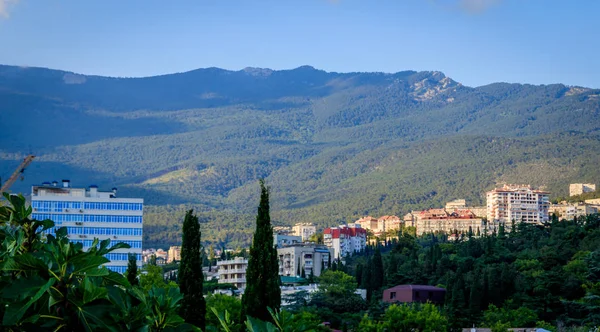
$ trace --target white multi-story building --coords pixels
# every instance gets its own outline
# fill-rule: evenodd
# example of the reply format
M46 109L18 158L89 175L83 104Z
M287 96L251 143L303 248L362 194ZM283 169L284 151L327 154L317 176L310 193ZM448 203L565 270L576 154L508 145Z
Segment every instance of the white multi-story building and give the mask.
M596 186L595 184L583 183L576 183L574 184L570 184L569 188L570 196L580 195L585 193L594 192L596 191Z
M349 225L341 225L338 227L326 228L324 231L324 244L328 247L333 248L334 252L334 258L342 258L354 252L359 252L365 249L366 243L367 231L358 224L351 224Z
M488 221L497 221L506 225L510 225L512 221L518 222L535 223L549 222L549 215L548 213L550 204L549 197L549 193L539 190L534 190L530 185L504 185L503 187L494 189L486 193L487 199L487 217Z
M142 256L143 199L135 198L116 198L116 187L109 192L98 191L98 186L91 186L87 189L83 188L71 188L69 180L62 180L62 187L56 182L33 186L31 198L33 211L32 217L39 220L50 219L55 222L55 228L46 232L53 235L57 228L66 227L71 242L82 243L84 248L89 248L92 244L95 237L101 240L110 239L112 245L121 242L131 245L129 249L118 249L105 256L111 261L105 265L110 269L123 274L127 268L129 254L136 254L137 262L141 267Z
M332 257L331 249L325 246L310 243L299 244L295 244L277 249L279 264L279 274L283 276L298 277L302 276L302 269L304 269L304 275L307 276L311 275L316 276L320 276L324 269L328 268Z
M275 233L273 234L274 240L274 242L277 248L298 243L302 243L302 238L299 236L293 235L279 234Z
M293 226L292 231L293 229L293 235L300 236L302 241L303 242L304 242L308 241L311 236L315 234L316 234L316 226L311 223L298 223Z
M246 286L246 272L248 264L248 259L241 257L237 257L231 260L217 261L218 271L218 283L222 284L226 283L235 285L238 289L243 290Z

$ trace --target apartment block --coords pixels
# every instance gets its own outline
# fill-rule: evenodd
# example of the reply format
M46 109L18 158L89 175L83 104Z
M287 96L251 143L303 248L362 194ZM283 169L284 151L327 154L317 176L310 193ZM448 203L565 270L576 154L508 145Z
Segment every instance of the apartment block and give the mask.
M322 245L318 245L310 243L299 243L277 249L279 264L279 274L283 276L298 277L302 276L302 270L304 270L304 275L308 277L311 273L315 276L320 276L324 269L328 268L333 256L332 249Z
M142 253L142 260L144 264L150 263L152 259L155 259L156 264L159 265L164 265L168 260L168 252L160 248L159 249L149 248L150 249L143 250Z
M386 232L396 231L400 229L402 227L403 223L401 219L397 216L393 215L387 215L379 218L378 219L378 224L383 225L383 231Z
M550 205L549 210L549 215L555 214L561 220L572 220L575 218L585 217L587 215L591 214L598 213L598 208L595 206L583 203L572 203L560 202L562 203Z
M576 183L574 184L570 184L569 188L569 192L570 196L574 196L579 195L590 192L595 192L596 190L596 186L595 184L583 183Z
M138 266L142 265L143 199L139 198L118 198L116 187L107 192L99 191L97 186L92 185L87 188L72 188L69 180L62 180L62 186L55 181L51 183L47 182L32 187L31 197L32 217L39 220L50 219L55 222L55 227L45 232L54 235L57 228L66 227L71 242L83 244L84 249L89 248L96 237L100 240L111 239L111 244L122 243L130 244L130 249L118 249L105 256L111 261L105 265L110 269L123 274L127 268L129 254L136 254Z
M316 226L311 223L297 223L292 227L292 231L293 235L302 237L301 238L301 242L305 242L309 240L309 239L312 235L316 234Z
M170 263L176 261L181 261L181 246L171 246L168 251L167 259L167 263Z
M530 185L504 185L503 187L494 189L486 193L487 201L487 219L490 221L497 221L509 225L514 221L517 223L522 222L537 224L550 221L548 212L550 204L548 192L533 189Z
M371 216L366 216L355 221L355 225L356 224L360 225L360 227L366 230L370 230L373 234L377 236L382 233L383 233L384 229L384 228L383 224L380 224L377 219Z
M342 258L355 252L359 252L365 249L366 245L366 240L367 234L365 229L361 228L360 224L350 224L348 225L341 225L337 227L326 228L324 231L324 244L328 247L333 249L334 258Z
M445 209L430 209L412 213L415 218L416 233L418 236L430 233L440 233L453 234L468 233L470 229L475 235L478 231L481 235L484 232L485 226L482 219L477 217L473 212L467 209L454 209L452 212Z
M375 236L381 236L390 231L399 230L403 224L403 221L398 217L394 215L387 215L376 219L370 216L364 217L359 219L354 223L362 226L360 227L366 230L370 230Z
M466 200L464 199L457 199L446 203L445 208L447 210L464 209L468 208L466 206Z
M222 284L226 283L235 285L238 289L243 290L246 286L246 272L248 264L248 260L242 257L237 257L231 260L217 261L218 271L218 283Z
M274 240L274 244L275 244L277 248L298 243L303 243L302 238L301 236L282 234L273 233Z

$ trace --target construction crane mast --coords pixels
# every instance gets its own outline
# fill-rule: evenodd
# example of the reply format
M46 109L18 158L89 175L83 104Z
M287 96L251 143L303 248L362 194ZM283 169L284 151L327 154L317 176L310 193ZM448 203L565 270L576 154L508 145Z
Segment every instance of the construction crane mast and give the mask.
M34 155L28 155L28 156L24 158L24 159L15 171L1 187L0 189L0 193L7 192L9 189L19 177L25 170L28 165L32 162L35 157Z

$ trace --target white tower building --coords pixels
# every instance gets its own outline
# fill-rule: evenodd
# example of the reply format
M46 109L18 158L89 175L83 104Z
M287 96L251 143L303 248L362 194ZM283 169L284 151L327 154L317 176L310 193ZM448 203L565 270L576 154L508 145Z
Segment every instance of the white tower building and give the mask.
M95 237L101 240L111 239L111 245L120 242L129 244L131 248L127 249L119 249L106 255L110 262L105 265L115 272L123 273L127 270L128 254L136 254L138 264L141 268L143 209L143 199L135 198L116 198L116 187L109 192L98 191L98 187L93 185L88 188L71 188L69 180L63 180L61 186L56 182L33 186L31 198L33 211L32 217L39 220L50 219L55 222L55 228L47 232L54 235L55 229L65 226L72 242L83 243L84 249L90 247Z
M501 188L497 188L487 192L487 217L488 221L496 221L503 222L507 225L511 224L513 220L517 223L522 222L537 224L549 221L549 193L547 192L532 189L530 185L505 185Z

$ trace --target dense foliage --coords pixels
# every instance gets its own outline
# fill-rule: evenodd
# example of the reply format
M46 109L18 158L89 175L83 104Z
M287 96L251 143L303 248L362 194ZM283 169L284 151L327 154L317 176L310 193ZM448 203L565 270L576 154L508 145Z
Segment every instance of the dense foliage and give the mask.
M276 310L280 308L281 298L278 259L277 253L273 239L273 231L270 220L269 205L269 191L265 184L261 178L260 182L261 196L256 219L256 230L254 234L253 242L250 248L247 270L246 271L246 287L242 299L242 318L248 316L266 321L270 320L271 318L268 308Z
M600 249L600 215L592 215L573 221L559 221L555 219L543 227L521 223L495 233L478 237L465 236L462 240L450 241L443 235L428 235L418 239L404 232L399 237L385 244L384 249L385 288L401 284L414 284L437 285L447 289L446 298L441 313L447 319L449 328L458 328L476 326L542 327L547 326L600 326ZM378 251L370 248L366 253L348 259L348 268L354 274L370 265ZM384 324L379 316L370 314L370 318L381 322L376 324ZM372 302L369 311L378 312L373 307L379 305ZM371 289L374 294L382 289ZM382 298L380 293L376 303Z
M367 215L401 214L413 209L440 206L449 199L466 198L471 205L483 204L482 193L500 181L544 185L557 196L566 196L569 182L595 182L600 176L599 161L600 142L596 125L600 108L599 90L570 87L558 84L539 86L512 84L496 84L475 88L465 87L437 72L363 73L328 73L307 67L282 72L256 69L233 72L214 68L178 74L139 79L119 79L87 76L45 69L0 66L0 142L0 176L6 177L14 170L23 154L31 152L40 157L28 168L26 181L14 185L15 192L30 192L29 185L68 175L77 187L94 183L104 188L119 187L119 196L144 198L149 208L145 217L144 242L150 247L177 245L181 238L181 220L186 211L193 208L202 224L203 238L220 248L225 244L231 248L250 245L254 212L254 184L257 178L267 178L276 195L271 203L274 224L313 221L325 227ZM21 135L34 127L37 135Z
M103 256L116 249L128 247L124 243L109 247L110 240L99 241L95 239L93 245L85 252L80 244L70 243L65 227L56 230L56 236L43 234L55 225L51 220L40 221L28 219L33 209L26 206L24 197L4 195L9 206L0 206L0 316L2 320L2 330L11 331L186 331L196 330L193 326L187 325L177 313L181 296L176 288L167 289L152 287L146 292L140 288L131 285L125 277L100 265L109 261Z

